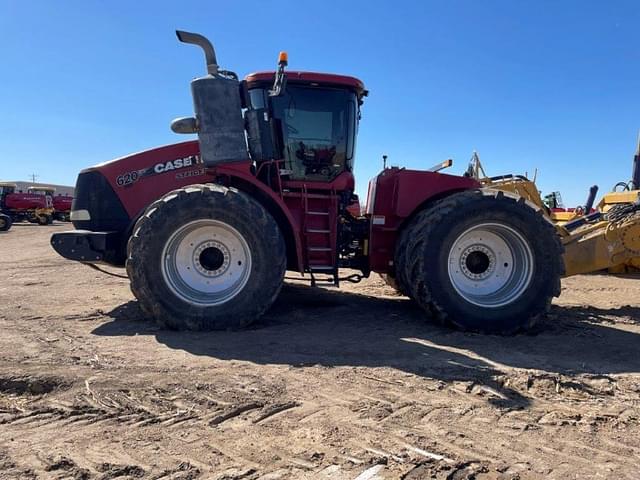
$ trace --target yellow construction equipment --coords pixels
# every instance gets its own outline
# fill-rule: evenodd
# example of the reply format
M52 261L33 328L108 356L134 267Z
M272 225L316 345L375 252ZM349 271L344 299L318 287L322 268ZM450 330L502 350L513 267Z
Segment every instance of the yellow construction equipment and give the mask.
M31 194L43 196L45 200L45 207L36 210L35 215L37 223L44 225L52 224L55 211L53 205L53 196L55 192L55 188L51 187L34 185L27 188L27 192Z
M553 222L565 248L564 256L565 276L608 270L615 273L621 273L634 269L640 269L640 188L640 143L634 161L634 174L631 182L618 184L616 188L624 187L624 191L616 191L606 194L593 211L592 207L597 190L595 186L591 188L587 204L570 212L561 212L555 211L543 202L535 183L535 178L531 180L525 176L517 175L506 175L489 178L485 173L479 158L475 151L466 175L476 178L484 188L498 190L523 198L538 209L549 221Z
M639 137L633 162L632 179L627 182L620 182L614 186L613 191L605 194L599 203L597 209L608 217L610 221L615 222L625 221L627 224L638 215L638 210L640 210L640 137ZM631 256L622 261L608 267L609 273L628 273L640 271L640 251L637 255ZM625 238L628 243L632 234L628 233Z

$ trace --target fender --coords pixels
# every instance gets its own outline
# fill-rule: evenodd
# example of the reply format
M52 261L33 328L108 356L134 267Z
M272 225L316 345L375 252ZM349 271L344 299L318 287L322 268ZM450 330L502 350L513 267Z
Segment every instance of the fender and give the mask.
M372 270L381 273L387 273L393 270L396 239L398 234L405 224L418 212L434 202L454 193L469 189L480 188L480 183L471 178L426 171L409 170L402 168L393 167L383 171L370 182L367 203L367 213L370 217L370 265Z

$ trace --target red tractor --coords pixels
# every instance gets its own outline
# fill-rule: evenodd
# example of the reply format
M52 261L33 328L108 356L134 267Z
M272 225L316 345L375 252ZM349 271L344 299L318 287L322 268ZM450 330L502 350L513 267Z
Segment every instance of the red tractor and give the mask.
M52 221L53 206L51 197L46 195L30 191L26 193L20 191L16 191L18 185L8 182L0 182L0 212L6 216L10 217L11 223L25 220L33 223L37 223L41 225L49 225Z
M56 194L56 190L54 187L44 186L28 186L28 192L46 196L47 197L47 201L50 206L49 217L49 224L54 220L62 221L66 222L70 220L70 214L73 197L68 195Z
M485 189L473 178L393 167L385 169L370 181L365 214L359 215L353 172L357 131L366 90L361 80L348 76L306 72L285 72L286 54L281 54L278 71L251 74L240 81L235 73L219 69L211 42L199 35L178 31L178 40L203 48L208 74L191 82L195 117L173 120L173 132L197 134L199 139L149 150L83 170L78 177L71 219L77 230L53 234L52 247L67 259L125 267L134 293L142 309L167 328L196 330L233 329L246 326L265 312L279 295L286 269L306 274L312 283L327 281L337 286L341 280L357 281L373 271L387 276L401 292L415 300L430 316L472 331L511 333L531 326L547 309L553 297L560 293L560 278L563 273L562 248L557 232L539 208L511 193ZM360 271L341 278L341 268Z
M31 220L34 223L46 224L48 225L52 223L55 217L55 209L54 200L55 188L46 186L32 185L27 188L28 193L44 197L46 206L45 210L41 211L39 217L44 217L41 219L37 218L35 222Z
M70 214L72 205L73 197L69 195L56 194L53 198L54 218L59 221L67 222L70 221Z

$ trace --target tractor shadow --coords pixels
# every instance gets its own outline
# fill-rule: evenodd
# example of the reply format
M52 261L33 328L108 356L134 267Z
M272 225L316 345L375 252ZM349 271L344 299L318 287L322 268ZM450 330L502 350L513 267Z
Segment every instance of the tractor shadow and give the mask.
M619 373L640 372L640 335L610 326L618 319L637 324L640 317L640 308L631 307L609 310L584 307L554 307L549 318L534 333L510 337L465 333L437 325L425 318L423 312L406 298L373 297L344 291L315 289L305 286L286 284L279 298L270 311L251 329L240 331L196 333L159 330L152 321L147 320L135 300L122 305L107 314L114 320L97 328L91 333L104 336L152 335L161 343L171 348L224 360L241 360L261 364L283 364L298 367L317 365L327 366L388 367L412 374L449 383L458 381L498 388L505 398L487 398L489 402L501 408L516 409L528 407L530 400L513 389L498 385L497 379L515 368L540 370L550 375L568 375L587 374L599 377Z

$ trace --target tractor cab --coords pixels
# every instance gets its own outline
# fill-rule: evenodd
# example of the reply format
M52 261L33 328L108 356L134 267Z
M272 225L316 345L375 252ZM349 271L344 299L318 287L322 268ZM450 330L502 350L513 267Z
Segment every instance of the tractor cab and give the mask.
M53 204L53 197L55 192L55 188L51 187L43 186L38 186L34 185L28 187L27 191L31 194L41 195L45 197L46 201L47 208L52 208Z
M280 53L277 71L250 74L242 82L234 72L220 69L213 46L205 37L195 33L176 31L178 38L181 42L195 45L201 48L205 57L207 75L193 80L191 86L195 116L178 118L170 126L175 133L198 133L201 160L205 167L215 167L219 165L246 161L248 157L254 163L256 175L270 185L274 175L285 180L300 181L330 182L343 173L352 171L360 106L367 93L362 82L354 77L308 72L284 72L288 63L286 51ZM277 169L271 169L275 162Z
M7 196L12 194L16 192L17 186L15 183L7 182L0 182L0 210L6 209L6 200Z
M352 172L358 123L360 116L360 106L366 93L361 81L353 77L307 72L288 72L283 86L275 95L273 85L278 72L262 72L249 75L244 80L247 88L245 117L247 124L249 150L254 160L281 159L280 174L289 180L328 182L344 172ZM261 128L259 123L266 123L267 128Z
M6 182L0 182L0 198L2 198L7 195L15 192L17 187L18 186L14 183Z

